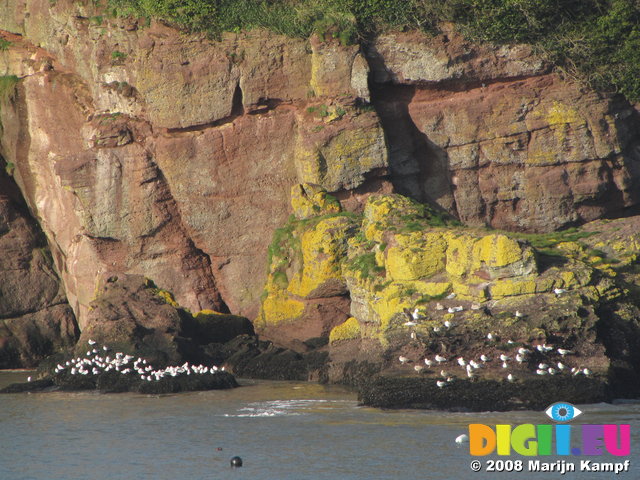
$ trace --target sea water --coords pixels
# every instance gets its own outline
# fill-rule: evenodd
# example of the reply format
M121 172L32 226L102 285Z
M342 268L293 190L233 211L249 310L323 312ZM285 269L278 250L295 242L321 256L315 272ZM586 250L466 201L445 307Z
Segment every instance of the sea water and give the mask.
M616 475L605 472L538 473L526 471L527 458L513 455L506 459L526 461L522 472L486 472L487 461L506 458L493 456L481 457L483 471L472 472L468 445L456 446L455 437L468 431L469 423L497 424L552 423L543 412L516 412L454 413L412 410L382 410L360 406L354 393L344 388L307 383L240 380L242 387L232 390L184 393L172 395L69 393L10 394L0 396L0 480L144 479L359 480L386 479L464 480L527 479L640 479L640 403L582 405L583 416L575 422L631 424L630 470ZM27 372L0 372L0 388L12 382L26 380ZM245 464L240 468L231 468L229 461L232 456L240 456ZM617 463L623 459L604 455L594 460ZM545 462L555 462L559 457L536 457ZM564 461L579 464L579 458L563 457Z

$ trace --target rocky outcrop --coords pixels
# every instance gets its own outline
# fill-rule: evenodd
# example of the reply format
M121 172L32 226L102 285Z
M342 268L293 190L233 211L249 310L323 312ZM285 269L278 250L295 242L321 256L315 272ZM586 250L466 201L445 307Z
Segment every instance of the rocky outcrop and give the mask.
M603 401L614 395L635 395L637 326L637 301L628 289L636 289L637 279L632 266L636 261L634 219L589 224L584 230L544 235L516 235L464 227L446 216L398 194L370 195L360 216L330 209L336 203L316 185L299 185L292 189L294 211L300 216L276 232L270 251L269 276L256 329L300 349L314 333L328 339L328 363L323 374L329 380L358 386L363 402L376 406L485 409L493 399L499 409L534 408L526 393L548 378L551 386L544 401L557 399L561 389L568 389L578 401ZM319 325L308 316L309 305L331 305L335 295L349 293L350 312L326 313ZM617 239L606 252L599 249L609 234ZM460 388L469 393L460 397Z
M73 313L68 305L45 238L21 200L19 191L4 170L11 171L13 166L0 161L3 170L0 174L0 256L0 368L35 367L44 357L74 346L79 333Z
M147 26L134 20L110 18L91 2L24 0L24 10L7 3L0 4L0 28L19 35L5 34L12 45L0 54L3 73L21 78L15 94L2 107L3 138L1 152L15 164L14 177L51 243L67 294L83 329L98 278L114 274L143 274L174 294L180 304L195 311L209 309L255 316L265 279L264 259L271 232L287 218L290 186L304 180L322 184L330 190L386 189L387 155L383 132L375 112L360 108L368 96L366 81L368 68L357 46L344 47L339 44L293 39L262 31L223 35L219 42L197 35L185 35L156 21Z
M535 385L537 364L554 362L592 376L596 390L635 382L637 319L632 224L608 236L594 231L604 223L551 237L515 235L509 232L546 232L628 212L638 204L639 113L620 97L597 94L560 77L526 46L491 47L471 44L449 27L433 38L418 32L386 33L359 47L316 36L310 39L288 38L261 30L223 34L219 40L179 32L161 22L111 18L92 1L0 0L0 75L1 153L28 209L40 225L51 251L52 263L32 252L45 246L43 236L15 254L29 278L35 270L58 271L62 287L51 278L37 293L21 294L1 305L20 316L63 307L65 313L45 328L71 333L72 318L61 293L63 289L82 331L82 349L90 338L136 352L150 352L162 364L183 359L224 363L243 375L273 378L318 379L373 386L366 398L382 398L390 377L418 385L414 404L433 394L436 369L413 369L428 356L512 356L519 347L533 350L526 361L512 363L514 377ZM494 363L474 373L485 389L504 382L502 364ZM44 330L42 317L33 317L28 331ZM551 343L555 350L540 356L533 349ZM556 349L572 350L567 360ZM36 295L42 304L26 306Z
M178 305L170 293L160 289L150 280L138 275L115 275L102 280L96 291L96 298L90 304L87 322L78 342L76 353L84 356L88 344L95 342L129 354L142 356L159 365L175 364L184 360L193 361L211 361L203 349L210 344L221 344L229 341L240 335L254 335L252 323L246 318L207 310L192 314Z
M616 214L637 204L640 118L633 106L621 98L598 94L557 76L526 47L503 47L495 49L471 44L451 30L433 38L417 33L393 33L379 37L367 51L373 70L373 99L388 136L391 174L398 191L419 200L436 203L466 224L520 231L546 232Z

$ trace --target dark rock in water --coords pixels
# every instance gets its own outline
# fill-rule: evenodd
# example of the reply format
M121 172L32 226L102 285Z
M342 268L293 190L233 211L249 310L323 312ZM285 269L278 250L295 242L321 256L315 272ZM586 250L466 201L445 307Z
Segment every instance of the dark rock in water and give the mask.
M193 339L193 341L201 345L213 343L224 343L229 341L240 335L255 335L253 325L250 320L245 317L229 314L219 313L205 310L184 321L183 326L183 335Z
M177 363L183 360L176 340L180 333L184 314L168 293L158 290L152 282L140 275L121 275L108 278L99 290L97 297L91 304L91 310L87 315L87 323L83 329L76 351L77 355L84 355L88 348L87 340L92 339L103 345L107 345L124 352L142 356L157 364Z
M227 349L223 354L218 354L215 347L209 353L207 345L221 345L240 335L254 335L253 324L245 317L209 311L199 312L194 316L176 303L170 293L159 289L150 280L138 275L119 275L107 278L91 305L92 309L87 315L87 323L76 348L76 355L84 355L93 348L87 344L90 339L128 354L144 357L158 366L181 363L185 360L194 363L208 363L221 364L233 351Z
M491 380L470 381L466 380L456 380L441 388L437 387L435 380L415 378L378 376L369 383L362 386L359 392L359 399L364 405L382 408L418 408L457 411L500 411L526 409L540 410L557 401L565 401L571 403L593 403L611 400L604 381L598 378L562 376L529 379L516 384Z
M241 458L237 456L235 456L231 458L230 463L231 467L241 467L243 464L243 462Z
M225 363L230 366L236 375L247 378L255 378L273 380L326 381L326 366L328 358L328 351L315 350L300 353L286 348L280 347L266 341L259 341L256 337L240 336L225 345L233 353L225 359Z
M40 392L53 390L64 391L78 391L95 390L105 393L113 393L134 392L146 394L161 394L234 388L239 386L234 376L226 372L218 372L214 374L192 375L182 375L178 377L166 377L156 381L143 380L137 375L123 375L114 371L93 375L73 375L66 373L30 382L12 384L2 389L0 393Z
M50 388L55 386L55 384L51 378L44 378L46 379L37 380L29 382L11 384L4 388L0 389L0 393L15 393L36 392L43 391Z

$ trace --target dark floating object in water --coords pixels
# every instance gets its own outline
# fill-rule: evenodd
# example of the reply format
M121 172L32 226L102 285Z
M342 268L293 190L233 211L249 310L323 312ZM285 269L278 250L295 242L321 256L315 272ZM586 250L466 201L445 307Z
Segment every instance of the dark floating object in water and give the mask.
M231 458L230 463L231 467L241 467L243 464L243 462L241 458L237 456L235 456Z

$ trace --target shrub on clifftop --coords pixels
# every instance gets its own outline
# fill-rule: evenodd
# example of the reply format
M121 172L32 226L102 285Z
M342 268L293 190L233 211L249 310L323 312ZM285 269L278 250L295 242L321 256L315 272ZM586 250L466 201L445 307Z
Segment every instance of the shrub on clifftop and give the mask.
M500 43L523 42L532 44L565 71L601 90L623 93L633 102L640 99L640 5L634 0L337 0L104 0L114 15L134 15L161 19L192 31L206 31L216 36L225 31L237 31L255 28L266 28L285 35L306 37L314 33L339 39L343 43L350 43L389 28L435 30L440 22L453 22L471 39Z

